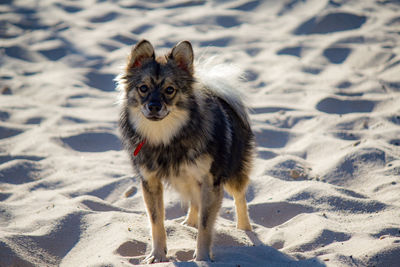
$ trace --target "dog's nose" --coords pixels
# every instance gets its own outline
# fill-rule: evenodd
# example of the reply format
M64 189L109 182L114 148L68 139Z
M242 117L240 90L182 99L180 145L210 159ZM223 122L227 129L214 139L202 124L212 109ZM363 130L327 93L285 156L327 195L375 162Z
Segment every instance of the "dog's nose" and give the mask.
M153 101L155 102L151 102L148 104L148 108L151 113L155 113L159 112L162 108L162 106L160 102L157 102Z

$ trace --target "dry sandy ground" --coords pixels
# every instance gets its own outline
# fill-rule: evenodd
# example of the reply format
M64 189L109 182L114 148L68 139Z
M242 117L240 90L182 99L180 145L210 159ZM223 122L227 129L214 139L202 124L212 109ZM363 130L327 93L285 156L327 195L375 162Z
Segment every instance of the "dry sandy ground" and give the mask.
M185 212L176 193L169 189L165 195L168 241L170 266L399 266L400 258L400 2L393 0L319 0L263 1L259 0L191 1L142 1L2 0L0 8L0 266L127 266L140 263L151 248L148 224L138 181L132 171L126 154L121 148L117 128L118 110L114 80L132 45L142 38L149 38L159 51L165 51L184 38L192 41L197 57L218 54L226 61L242 66L249 82L241 85L252 109L251 118L257 141L258 156L247 198L254 232L235 230L233 200L226 194L216 228L214 263L191 263L197 230L181 225Z

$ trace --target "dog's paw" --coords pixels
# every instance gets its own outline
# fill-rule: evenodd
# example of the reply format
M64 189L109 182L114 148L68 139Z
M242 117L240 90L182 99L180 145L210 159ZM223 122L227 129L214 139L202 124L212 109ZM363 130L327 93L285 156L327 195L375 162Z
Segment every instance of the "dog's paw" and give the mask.
M195 260L196 261L210 261L208 262L212 261L212 257L210 257L210 253L206 252L203 251L203 252L198 253L196 248L193 257Z
M198 227L197 222L198 221L189 220L189 218L187 218L180 224L187 226L193 227L196 228Z
M147 264L163 262L167 262L168 261L166 256L166 252L160 251L155 251L153 250L143 261L143 263Z

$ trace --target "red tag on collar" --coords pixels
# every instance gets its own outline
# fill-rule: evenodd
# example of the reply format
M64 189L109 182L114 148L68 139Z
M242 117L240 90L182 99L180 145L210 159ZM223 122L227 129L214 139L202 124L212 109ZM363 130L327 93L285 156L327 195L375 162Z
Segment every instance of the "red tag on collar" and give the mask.
M144 144L145 144L146 140L143 140L143 141L139 143L135 150L133 154L135 155L133 156L137 156L141 149Z

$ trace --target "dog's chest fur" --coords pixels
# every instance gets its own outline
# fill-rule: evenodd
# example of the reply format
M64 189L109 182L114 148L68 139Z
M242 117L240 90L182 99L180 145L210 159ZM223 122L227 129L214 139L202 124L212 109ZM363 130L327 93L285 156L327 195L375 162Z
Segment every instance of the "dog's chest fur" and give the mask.
M199 203L200 199L200 188L203 183L212 183L212 177L210 174L210 170L212 161L211 157L207 155L202 155L192 162L181 163L179 166L179 171L172 173L168 176L161 178L165 183L171 186L177 191L179 192L184 201L190 201L193 203ZM139 171L142 176L148 179L155 176L158 177L157 171L150 171L145 167L139 167Z

